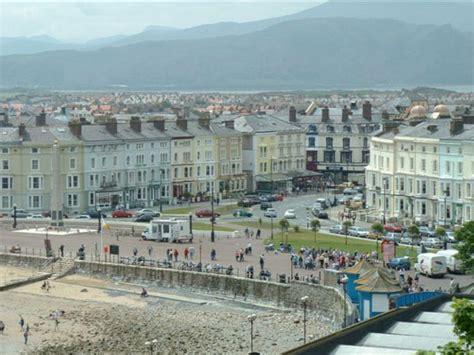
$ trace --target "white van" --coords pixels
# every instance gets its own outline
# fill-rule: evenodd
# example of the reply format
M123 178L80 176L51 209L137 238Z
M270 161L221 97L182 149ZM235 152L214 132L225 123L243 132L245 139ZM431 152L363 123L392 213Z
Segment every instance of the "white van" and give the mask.
M433 253L422 253L417 256L417 262L415 265L415 270L421 274L425 275L429 277L443 277L447 273L446 258L445 256L440 255Z
M437 255L445 256L444 257L446 258L446 262L447 270L450 273L462 273L462 260L456 258L457 253L458 255L458 250L450 249L448 250L438 250Z
M170 218L168 219L156 219L151 221L149 225L142 234L142 238L145 240L149 240L161 242L190 242L193 238L192 232L190 228L190 224L188 219L182 220L174 218Z

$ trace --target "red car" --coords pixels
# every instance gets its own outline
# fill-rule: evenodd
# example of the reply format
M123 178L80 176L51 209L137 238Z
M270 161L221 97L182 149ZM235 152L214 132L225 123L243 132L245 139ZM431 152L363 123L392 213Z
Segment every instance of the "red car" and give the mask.
M385 231L390 232L396 233L400 233L402 232L402 228L400 226L392 225L385 225L384 228Z
M131 212L123 210L116 210L112 212L112 217L115 218L130 218L134 215Z
M207 217L213 217L213 214L211 210L203 209L201 210L197 210L195 213L196 217L200 218ZM215 212L214 213L214 217L220 217L220 214Z
M275 201L282 201L284 200L284 196L280 194L275 194L271 197L273 197Z

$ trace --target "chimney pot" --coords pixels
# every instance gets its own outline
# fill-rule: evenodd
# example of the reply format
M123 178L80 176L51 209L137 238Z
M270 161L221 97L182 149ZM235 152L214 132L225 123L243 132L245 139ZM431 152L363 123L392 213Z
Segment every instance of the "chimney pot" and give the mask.
M141 121L140 117L136 116L132 116L130 122L130 128L136 132L141 132Z
M463 131L464 127L463 119L461 118L453 118L450 123L450 134L453 135L457 135L461 133Z
M342 110L342 122L347 122L349 119L349 110L345 104Z
M297 115L296 108L294 106L290 106L289 111L289 121L292 122L296 122L297 120L297 118L296 113Z
M162 131L166 130L165 129L165 120L163 119L155 119L153 122L154 127L159 130Z
M24 138L26 134L26 125L23 123L22 122L19 126L19 136L22 138Z
M82 133L82 126L80 122L81 121L70 121L68 124L72 134L77 137L80 138Z
M46 114L43 110L37 117L36 115L36 126L38 127L42 126L46 126Z
M186 118L182 116L178 116L178 120L177 118L176 123L179 129L186 131L187 129L187 120Z
M325 106L322 110L322 122L328 122L330 118L329 115L329 110L328 106Z
M369 101L365 101L363 104L362 111L362 115L364 119L371 121L372 117L372 106L370 102Z
M117 125L117 121L116 118L112 118L108 120L105 125L106 126L106 130L110 133L115 135L116 134L117 134L118 129Z

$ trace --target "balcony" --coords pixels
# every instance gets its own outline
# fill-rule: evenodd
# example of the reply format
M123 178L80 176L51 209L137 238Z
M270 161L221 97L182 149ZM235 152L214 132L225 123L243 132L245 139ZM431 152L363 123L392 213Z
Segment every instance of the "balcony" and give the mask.
M109 188L113 188L117 187L117 182L115 181L111 181L107 182L102 182L100 185L101 188L105 189Z

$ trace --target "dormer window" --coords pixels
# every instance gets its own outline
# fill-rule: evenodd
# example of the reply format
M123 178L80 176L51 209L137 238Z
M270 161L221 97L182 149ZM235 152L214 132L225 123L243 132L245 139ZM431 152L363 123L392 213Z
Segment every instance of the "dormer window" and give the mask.
M328 125L326 129L328 133L334 133L334 126L330 125Z
M345 125L343 128L343 132L350 133L351 133L351 126Z

